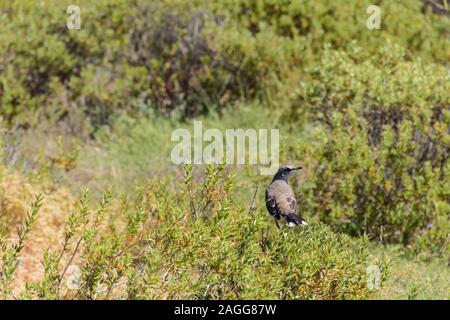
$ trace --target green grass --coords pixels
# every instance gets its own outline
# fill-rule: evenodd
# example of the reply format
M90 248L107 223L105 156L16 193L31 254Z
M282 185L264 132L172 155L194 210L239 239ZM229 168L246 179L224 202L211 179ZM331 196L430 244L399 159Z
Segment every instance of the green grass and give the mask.
M212 114L187 121L181 121L154 115L144 119L136 120L129 118L121 118L112 129L106 128L98 133L96 137L96 142L85 145L80 154L79 164L72 174L79 177L70 181L79 181L80 186L87 185L93 190L101 191L111 184L125 190L129 185L146 179L156 174L162 173L177 176L181 174L180 166L174 165L169 157L174 144L170 141L173 130L180 128L187 129L193 134L193 120L202 120L203 131L209 128L218 128L224 133L227 128L257 129L278 127L279 119L279 112L273 112L257 104L247 106L242 106L236 109L232 107L222 115ZM258 178L256 167L241 166L234 168L251 178ZM288 136L289 127L281 129L280 138Z
M376 299L450 299L450 270L448 257L435 257L431 260L415 255L399 245L390 245L386 246L378 245L373 245L369 248L372 258L386 258L391 260L388 279L376 293L371 298Z

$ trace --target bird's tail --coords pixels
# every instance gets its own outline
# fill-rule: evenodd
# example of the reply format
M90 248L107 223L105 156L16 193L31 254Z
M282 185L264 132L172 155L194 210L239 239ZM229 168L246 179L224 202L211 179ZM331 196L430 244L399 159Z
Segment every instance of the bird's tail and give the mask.
M286 222L289 227L294 227L298 225L302 226L306 226L307 224L305 220L301 217L295 214L296 213L292 213L288 215L284 217L284 218Z

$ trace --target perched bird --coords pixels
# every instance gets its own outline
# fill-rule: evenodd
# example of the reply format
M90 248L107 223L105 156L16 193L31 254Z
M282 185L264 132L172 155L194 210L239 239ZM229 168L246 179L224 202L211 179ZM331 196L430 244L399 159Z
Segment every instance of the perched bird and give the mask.
M288 183L288 177L292 175L297 170L303 169L302 167L286 166L282 166L275 175L271 183L266 190L265 198L267 210L275 219L277 227L279 228L278 221L282 217L289 227L294 227L298 225L306 226L307 222L304 219L297 215L298 208L294 193Z

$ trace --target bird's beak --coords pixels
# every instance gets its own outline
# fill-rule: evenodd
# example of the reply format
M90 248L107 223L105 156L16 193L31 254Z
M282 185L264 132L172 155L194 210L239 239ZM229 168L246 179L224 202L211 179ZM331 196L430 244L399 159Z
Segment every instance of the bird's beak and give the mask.
M302 169L301 165L300 167L297 167L292 170L298 170Z

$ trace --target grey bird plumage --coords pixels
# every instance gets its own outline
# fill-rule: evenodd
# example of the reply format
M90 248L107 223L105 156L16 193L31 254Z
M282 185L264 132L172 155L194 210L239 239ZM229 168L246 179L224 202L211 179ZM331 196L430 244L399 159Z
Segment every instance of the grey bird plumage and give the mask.
M298 208L297 201L293 192L288 183L288 178L297 170L303 169L301 167L287 166L282 166L276 173L271 183L266 190L265 200L267 209L273 217L274 217L278 228L278 220L283 219L289 227L294 227L298 225L304 226L307 224L305 220L298 215Z

